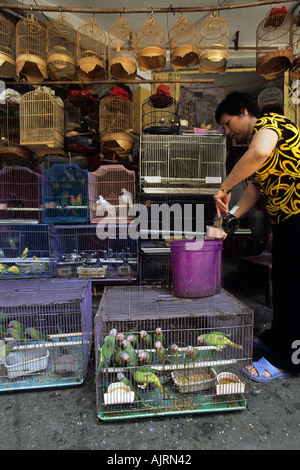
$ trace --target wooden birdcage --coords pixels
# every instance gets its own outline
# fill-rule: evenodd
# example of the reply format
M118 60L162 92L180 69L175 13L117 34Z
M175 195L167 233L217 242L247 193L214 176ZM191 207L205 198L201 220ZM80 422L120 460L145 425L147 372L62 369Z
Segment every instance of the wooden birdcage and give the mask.
M79 79L85 80L91 80L104 79L106 72L106 35L104 30L98 25L92 16L88 22L80 25L77 31L77 74Z
M221 18L213 11L208 18L200 25L199 32L199 67L200 73L223 73L226 71L228 58L228 38L229 28L228 23L225 19Z
M108 67L109 77L119 79L127 78L134 79L137 73L136 50L136 32L133 27L129 25L125 19L122 16L118 21L110 27L108 31Z
M12 78L16 76L16 60L15 37L15 25L0 13L0 76L6 78Z
M34 15L28 15L27 17L17 23L16 28L16 73L25 75L28 81L42 81L48 78L46 55L46 29L37 19Z
M106 150L114 152L120 157L124 158L128 156L133 146L133 137L132 133L133 125L133 104L131 100L122 96L117 96L119 87L115 87L112 92L113 94L104 98L100 101L99 112L99 121L100 139L102 151Z
M272 9L264 19L259 24L256 31L256 67L257 73L267 79L274 79L278 75L288 69L293 64L293 19L291 15L287 13L286 9L283 6L283 9Z
M20 98L20 144L33 151L37 152L52 149L52 150L63 149L64 145L64 109L62 99L55 97L53 90L45 91L43 87L27 93Z
M154 21L152 14L143 25L137 30L137 45L138 65L141 71L152 70L164 70L166 63L166 38L164 29Z
M59 14L57 18L50 21L47 25L47 66L50 77L55 80L73 80L76 76L76 31L70 23L66 21L64 15Z
M170 28L169 32L170 54L170 59L173 69L176 70L198 64L198 43L197 28L195 24L189 21L181 14L180 15L176 23Z
M293 64L290 70L290 79L292 80L299 79L300 77L300 13L295 19L294 17L293 26Z
M6 97L5 102L0 104L0 147L7 147L19 145L20 137L19 111L19 103ZM7 89L7 92L14 90Z

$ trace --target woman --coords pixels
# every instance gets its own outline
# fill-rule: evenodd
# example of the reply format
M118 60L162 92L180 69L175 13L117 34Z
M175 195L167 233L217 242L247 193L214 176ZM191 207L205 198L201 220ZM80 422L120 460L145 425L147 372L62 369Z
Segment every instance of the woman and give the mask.
M223 217L223 229L229 233L240 217L247 214L261 196L266 199L266 208L272 224L273 242L272 280L273 284L273 318L271 329L254 338L254 347L258 347L264 351L264 357L245 368L244 372L254 380L262 382L288 377L293 373L300 371L300 255L300 133L298 127L288 119L281 115L272 113L259 118L259 109L250 95L246 93L232 92L219 105L216 111L216 120L224 129L228 136L240 142L250 141L248 149L236 164L214 196L218 218ZM243 181L247 181L244 194L230 213L228 208L232 187Z

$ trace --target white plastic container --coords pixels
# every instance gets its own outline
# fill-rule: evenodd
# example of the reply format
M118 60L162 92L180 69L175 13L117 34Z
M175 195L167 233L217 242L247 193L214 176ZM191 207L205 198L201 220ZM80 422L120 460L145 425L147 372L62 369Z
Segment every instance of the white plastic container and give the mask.
M217 395L227 395L231 394L244 393L245 389L245 382L241 382L240 380L235 374L227 372L224 372L217 375L217 380L216 391ZM222 383L223 380L226 380L226 383Z
M42 348L40 349L34 348L34 349L15 351L8 354L6 360L5 364L8 373L8 377L12 379L22 376L27 375L46 369L48 365L49 352L48 348L47 350Z

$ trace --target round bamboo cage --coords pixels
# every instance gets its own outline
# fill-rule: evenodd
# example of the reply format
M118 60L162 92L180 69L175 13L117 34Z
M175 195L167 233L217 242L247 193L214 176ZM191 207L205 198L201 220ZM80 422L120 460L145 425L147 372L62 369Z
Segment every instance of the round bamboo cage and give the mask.
M228 22L224 19L220 18L215 12L212 12L209 17L200 25L199 32L199 69L200 73L223 73L226 71L228 58L228 39L229 29Z
M91 80L104 79L106 74L106 35L104 30L98 25L93 17L91 17L90 21L79 26L77 32L77 74L79 79L86 80Z
M50 21L47 25L47 66L50 77L54 80L72 80L76 78L76 32L72 25L68 22L66 20L63 14L59 14L57 18Z
M102 152L106 150L115 152L120 158L125 158L130 154L133 144L133 137L132 133L133 123L133 104L129 99L118 96L111 96L104 97L100 102L99 111L99 125L101 148Z
M197 64L199 56L198 53L198 43L197 28L195 24L189 21L181 14L175 24L170 28L169 33L170 55L170 61L174 70L176 70L192 66Z
M16 60L15 37L15 27L13 23L7 19L0 13L0 76L4 78L14 78L16 75Z
M126 20L122 17L108 29L108 66L109 78L123 79L126 78L134 79L137 72L136 49L136 32L134 28L128 24Z
M155 70L159 71L164 69L166 64L166 38L164 29L156 23L151 15L143 25L137 30L137 47L138 65L141 71L151 70Z
M28 81L36 81L40 82L48 78L46 56L47 58L46 49L46 28L31 14L17 23L16 28L16 73L25 75Z
M287 13L285 9L272 9L264 19L259 24L256 31L256 69L258 74L269 80L276 78L276 76L290 68L293 62L293 20L291 15Z
M294 19L293 24L293 64L290 70L290 79L292 80L299 79L300 77L300 14Z

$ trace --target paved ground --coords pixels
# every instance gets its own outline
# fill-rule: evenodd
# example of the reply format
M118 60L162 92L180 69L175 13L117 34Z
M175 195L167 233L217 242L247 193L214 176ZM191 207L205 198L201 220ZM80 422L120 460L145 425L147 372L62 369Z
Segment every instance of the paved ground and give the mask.
M91 354L86 381L82 386L70 388L22 392L4 393L0 395L0 420L2 432L0 443L0 450L38 450L108 450L107 458L114 454L118 455L118 450L140 451L145 450L158 451L225 450L295 450L300 448L300 374L288 380L279 380L269 384L258 384L253 382L248 408L241 411L218 413L211 413L154 419L114 422L102 422L97 419L94 377L94 358ZM264 297L260 279L256 278L253 284L242 282L238 275L237 266L224 267L223 286L247 304L255 313L255 328L257 332L270 322L272 312L264 303ZM94 298L96 305L99 299Z

